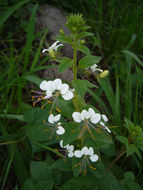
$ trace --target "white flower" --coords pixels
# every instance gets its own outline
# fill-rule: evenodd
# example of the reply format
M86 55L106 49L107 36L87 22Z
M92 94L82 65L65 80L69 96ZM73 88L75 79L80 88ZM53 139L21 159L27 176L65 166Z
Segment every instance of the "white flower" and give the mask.
M81 158L83 154L82 153L80 150L76 150L75 152L74 150L74 156L78 158Z
M65 100L70 100L72 99L74 95L72 91L69 89L69 85L67 84L63 84L61 80L62 79L56 79L52 81L45 81L47 80L42 81L40 85L40 89L44 91L45 92L32 91L38 94L38 96L32 96L32 98L37 98L37 99L34 103L33 101L33 105L34 107L36 103L42 100L46 100L46 102L43 106L42 104L42 108L48 104L48 103L52 103L56 104L57 102L58 96L63 96L61 97ZM52 107L53 109L53 106Z
M65 148L66 150L66 154L67 152L68 157L72 158L74 155L73 150L74 152L74 146L72 145L68 145L70 144L63 146L63 140L61 140L60 143L61 148Z
M98 71L103 72L103 70L102 69L98 69L97 66L97 64L92 65L90 68L92 71L93 72Z
M92 162L96 162L98 159L98 155L95 154L93 155L89 158Z
M62 44L57 45L58 42L59 44L59 41L57 41L51 45L48 49L45 49L41 52L44 53L47 51L49 52L50 50L54 50L56 53L58 48L59 47L64 45Z
M94 113L96 112L91 108L88 109L88 110L90 117L90 121L95 124L96 124L100 121L101 117L102 116L98 113Z

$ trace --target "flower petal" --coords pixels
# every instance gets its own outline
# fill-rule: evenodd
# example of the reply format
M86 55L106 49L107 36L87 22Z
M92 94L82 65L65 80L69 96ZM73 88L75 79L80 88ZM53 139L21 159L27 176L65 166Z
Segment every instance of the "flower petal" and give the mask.
M73 97L73 92L70 91L70 89L67 93L62 95L62 96L64 99L65 100L71 100Z
M57 41L51 45L48 49L49 50L54 50L57 45L57 43L60 41Z
M50 114L48 118L48 122L53 124L54 123L55 123L54 119L54 115L52 114Z
M106 125L105 127L105 131L106 129L108 133L111 133L111 131Z
M73 151L74 150L74 146L72 145L71 145L67 148L69 152L70 151Z
M57 114L59 115L54 116L54 121L56 122L60 120L61 114Z
M71 151L68 152L68 157L71 158L74 156L74 153Z
M108 122L108 120L107 116L103 114L102 117L105 122Z
M78 112L73 112L72 116L75 122L80 123L82 121L81 114Z
M95 112L91 107L90 109L89 107L88 112L91 118L95 113Z
M82 120L87 119L89 119L90 116L88 112L86 111L88 110L84 110L81 112L81 116Z
M95 154L91 156L90 159L92 162L96 162L98 159L98 155Z
M94 151L92 147L90 147L88 151L88 155L92 156L94 153Z
M60 88L59 89L61 93L62 94L63 94L67 93L69 89L69 85L67 84L62 84Z
M82 155L88 155L88 148L86 146L82 148L81 151Z
M58 48L58 47L63 46L63 44L61 44L57 45L54 49L56 53Z
M74 151L74 153L75 157L80 158L82 157L82 154L80 150L78 150Z
M46 90L47 81L45 80L41 82L40 85L40 89L42 90Z
M61 79L55 79L53 82L53 87L55 90L59 90L61 88L62 84L62 83Z
M96 124L100 121L101 117L101 115L97 113L95 113L92 117L91 115L90 121L95 124Z
M59 135L63 135L65 133L65 129L61 126L59 126L57 131L55 132Z

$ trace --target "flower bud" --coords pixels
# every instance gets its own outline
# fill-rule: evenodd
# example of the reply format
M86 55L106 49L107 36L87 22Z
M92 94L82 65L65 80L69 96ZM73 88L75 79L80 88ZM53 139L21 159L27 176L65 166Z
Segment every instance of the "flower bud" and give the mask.
M98 78L102 78L106 77L109 73L109 72L110 71L106 70L104 71L100 74L96 77Z
M85 40L82 40L80 41L82 45L83 44L85 43Z
M64 35L64 33L63 29L60 29L59 31L61 35Z

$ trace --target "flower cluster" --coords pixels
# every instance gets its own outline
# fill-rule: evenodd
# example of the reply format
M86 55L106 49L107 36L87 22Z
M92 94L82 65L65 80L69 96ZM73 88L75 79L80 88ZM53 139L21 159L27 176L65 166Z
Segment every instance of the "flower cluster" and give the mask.
M110 133L111 133L110 129L104 124L108 121L108 117L107 119L106 115L102 114L102 115L98 113L94 113L96 112L91 108L89 108L87 112L87 110L83 110L80 114L80 112L74 112L72 115L73 118L75 122L79 123L83 123L83 126L88 129L91 134L90 128L88 127L91 127L96 130L98 129L92 124L96 124L99 123L102 127L102 128L106 130Z

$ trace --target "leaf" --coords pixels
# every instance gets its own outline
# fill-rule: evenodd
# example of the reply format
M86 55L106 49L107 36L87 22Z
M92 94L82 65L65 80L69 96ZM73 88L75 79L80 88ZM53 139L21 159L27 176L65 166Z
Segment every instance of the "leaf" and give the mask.
M58 69L59 73L62 73L63 72L73 65L73 60L69 58L64 58L60 61L60 65L59 63Z
M46 162L38 161L35 161L31 162L30 170L31 172L31 176L34 182L35 181L37 184L39 181L48 180L52 180L52 171Z
M39 86L40 84L43 80L44 79L41 79L38 77L34 75L27 75L29 76L25 76L24 78L29 81Z
M123 143L123 144L128 145L128 139L126 137L122 136L116 136L116 139Z
M0 117L10 119L16 119L20 121L25 121L24 116L23 115L9 114L0 114Z
M143 62L138 58L136 54L128 50L124 50L120 51L130 56L135 59L135 61L141 65L142 66L143 66Z
M89 67L100 62L102 57L98 56L93 56L89 55L87 56L86 56L80 59L79 64L79 68L84 69Z
M54 181L52 180L45 180L47 181L42 181L38 182L35 186L35 190L52 190L54 183Z
M108 190L122 190L121 185L120 184L112 173L107 173L103 178L99 178L98 181L99 186L101 190L106 190L108 186Z
M90 51L88 47L84 46L78 46L78 48L77 49L82 52L88 56L90 55Z
M132 144L130 144L126 146L127 152L127 157L134 154L135 152L137 154L140 159L141 159L141 155L140 152L136 146Z
M13 12L14 12L30 0L24 0L22 1L21 1L17 3L12 7L8 8L8 10L4 12L4 13L0 18L0 26L11 16Z
M24 184L22 188L22 190L35 190L35 186L33 182L32 181L28 179Z
M55 39L61 42L72 44L72 39L71 38L67 36L60 35L55 38Z
M86 80L76 79L78 80L73 80L72 83L73 87L74 87L76 92L82 97L80 98L84 98L85 93L88 88L92 88L97 87L95 85Z
M69 180L64 184L63 184L59 190L77 190L75 189L80 190L97 190L97 185L95 179L96 178L85 176L78 176L80 177L75 177Z
M79 34L77 38L79 39L89 36L93 36L94 34L90 32L83 32Z
M76 123L72 122L68 122L65 126L65 132L63 136L63 142L64 146L68 144L70 144L78 137L79 133L78 129L77 131L78 125Z
M72 169L71 161L67 160L60 159L56 161L52 164L51 169L56 169L62 171L71 171Z

